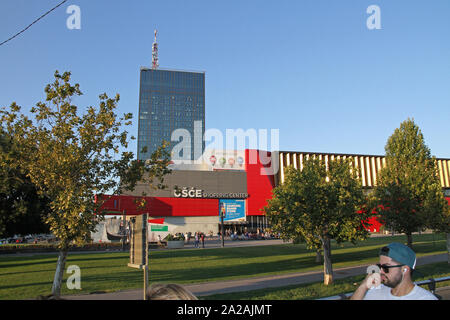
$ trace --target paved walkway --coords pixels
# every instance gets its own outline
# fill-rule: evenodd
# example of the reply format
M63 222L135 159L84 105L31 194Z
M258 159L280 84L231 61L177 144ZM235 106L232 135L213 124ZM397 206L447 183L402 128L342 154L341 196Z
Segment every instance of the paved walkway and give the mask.
M323 281L323 271L312 271L314 272L299 273L244 279L225 281L210 282L185 285L184 286L197 296L205 296L215 294L238 292L267 288L272 288L293 285L317 282ZM64 296L65 299L74 300L142 300L143 296L143 289L137 290L122 291L110 293L82 295ZM338 279L365 274L368 265L335 269L334 274L335 279ZM438 262L447 261L447 254L441 254L417 258L417 266ZM450 287L437 289L437 294L440 294L446 300L450 300Z

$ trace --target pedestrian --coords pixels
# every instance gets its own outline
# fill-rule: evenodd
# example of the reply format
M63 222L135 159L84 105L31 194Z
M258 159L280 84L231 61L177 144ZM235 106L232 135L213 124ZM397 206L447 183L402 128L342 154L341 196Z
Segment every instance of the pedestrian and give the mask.
M195 241L194 246L195 248L199 248L199 235L197 231L195 234Z
M381 249L379 255L379 263L377 266L381 272L370 273L361 284L350 299L353 300L439 300L432 293L424 289L413 283L412 278L412 274L416 265L416 255L412 249L400 243L392 243Z
M205 248L204 241L205 241L205 237L204 233L201 233L201 236L202 248Z

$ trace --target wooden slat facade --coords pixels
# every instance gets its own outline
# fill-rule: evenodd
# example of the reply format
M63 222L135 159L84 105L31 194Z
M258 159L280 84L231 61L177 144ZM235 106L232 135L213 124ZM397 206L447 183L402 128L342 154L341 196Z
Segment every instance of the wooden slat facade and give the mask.
M381 168L386 166L386 161L384 156L370 155L339 154L323 153L293 152L284 152L280 151L278 154L279 168L276 178L276 183L277 185L284 182L284 169L291 165L295 168L301 170L303 169L303 163L305 159L313 158L317 158L325 161L326 165L335 159L343 159L352 158L354 167L360 170L360 175L363 187L370 188L376 186L378 173L380 172ZM442 189L450 189L450 159L446 159L438 158L436 162Z

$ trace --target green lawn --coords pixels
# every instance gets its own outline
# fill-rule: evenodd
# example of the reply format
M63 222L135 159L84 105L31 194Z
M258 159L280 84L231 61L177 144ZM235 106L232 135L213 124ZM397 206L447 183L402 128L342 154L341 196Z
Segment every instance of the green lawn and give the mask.
M326 286L322 283L316 283L299 285L295 285L283 287L263 289L225 294L217 294L199 298L202 300L309 300L333 296L345 293L350 293L355 291L365 277L365 275L336 280L331 286ZM446 276L450 276L450 269L447 262L442 262L433 264L421 266L418 269L423 275L413 279L416 281L426 280L432 278L438 278ZM450 285L450 281L436 283L436 287L446 286ZM424 288L428 290L428 286L421 286Z
M304 245L285 244L285 245L233 248L166 250L150 252L150 282L173 282L181 284L264 276L269 275L317 270L322 270L323 266L315 263L315 253L306 250ZM81 290L68 290L63 282L63 294L80 294L101 291L109 292L121 290L142 288L142 272L128 267L129 253L97 253L81 254L73 253L68 256L66 267L77 264L81 270ZM0 257L0 299L26 299L49 294L56 265L57 255L41 255L29 257ZM371 238L355 246L348 243L341 246L333 245L332 266L336 269L342 267L376 262L378 251L381 246L394 241L405 242L406 236ZM414 236L414 248L418 256L446 253L446 243L444 235L427 235ZM65 274L64 281L71 275Z

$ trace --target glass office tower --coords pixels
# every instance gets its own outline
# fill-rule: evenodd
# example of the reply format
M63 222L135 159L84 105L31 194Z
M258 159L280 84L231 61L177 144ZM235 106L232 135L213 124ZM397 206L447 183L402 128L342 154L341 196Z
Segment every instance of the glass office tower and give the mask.
M205 73L157 69L141 68L140 79L139 115L138 132L138 159L143 160L148 159L152 153L162 144L163 140L170 142L172 134L176 129L185 129L190 133L191 154L182 154L184 151L174 157L195 160L195 156L204 152L205 104ZM172 141L169 150L172 151L173 147L183 140ZM147 147L147 153L142 153L143 147ZM194 156L194 150L198 152Z

